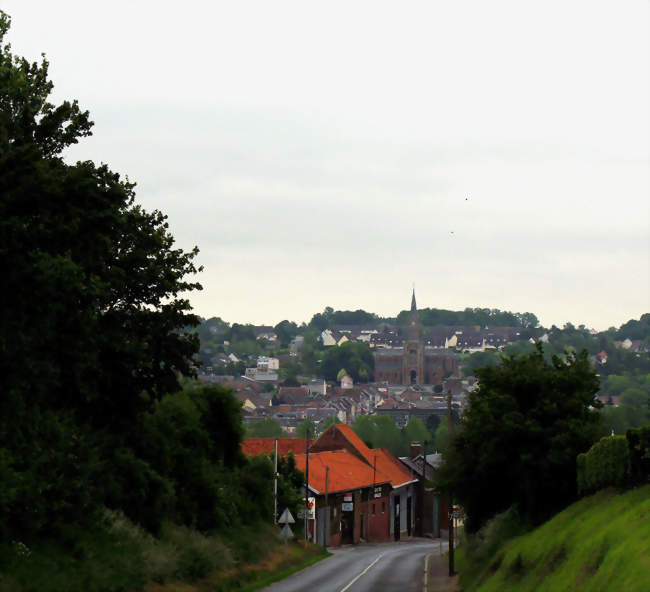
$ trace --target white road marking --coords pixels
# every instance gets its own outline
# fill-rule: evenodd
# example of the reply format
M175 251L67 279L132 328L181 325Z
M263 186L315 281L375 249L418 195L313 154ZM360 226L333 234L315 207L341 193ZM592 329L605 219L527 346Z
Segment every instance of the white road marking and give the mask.
M372 568L381 558L385 553L381 553L366 569L359 574L347 585L342 589L341 588L340 592L346 592L355 582Z
M427 592L428 585L428 570L429 556L428 554L425 558L424 573L423 592Z

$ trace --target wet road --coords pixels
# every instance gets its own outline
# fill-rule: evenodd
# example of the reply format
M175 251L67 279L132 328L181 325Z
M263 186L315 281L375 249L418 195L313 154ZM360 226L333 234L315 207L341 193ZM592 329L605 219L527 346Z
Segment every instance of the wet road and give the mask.
M265 592L421 592L423 585L424 563L427 555L446 551L447 543L437 539L417 539L409 542L374 544L365 544L334 549L329 549L335 554L320 562L264 589Z

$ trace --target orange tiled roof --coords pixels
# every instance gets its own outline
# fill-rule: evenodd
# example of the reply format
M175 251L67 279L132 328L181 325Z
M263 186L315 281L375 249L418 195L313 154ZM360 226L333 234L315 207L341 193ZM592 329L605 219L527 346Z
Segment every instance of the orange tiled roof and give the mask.
M275 443L275 438L250 438L244 440L241 445L241 450L245 456L256 456L262 454L272 455L274 451ZM305 449L305 439L283 438L278 438L278 456L284 456L291 452L295 454L304 453Z
M327 472L327 493L332 493L351 490L389 482L389 478L378 469L377 471L354 455L345 450L336 450L309 454L309 488L320 494L325 494L325 481ZM296 467L305 473L306 454L299 454L295 456Z
M393 487L398 487L406 483L414 480L414 478L408 470L386 449L372 449L368 448L351 427L345 424L335 424L334 427L340 431L350 443L363 457L371 467L376 463L377 470L388 476Z

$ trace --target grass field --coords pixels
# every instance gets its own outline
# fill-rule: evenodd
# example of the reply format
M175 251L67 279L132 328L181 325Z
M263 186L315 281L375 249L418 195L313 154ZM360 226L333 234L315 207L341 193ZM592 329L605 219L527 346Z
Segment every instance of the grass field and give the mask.
M330 555L322 547L292 542L286 548L279 539L277 529L269 525L238 529L219 536L209 536L184 527L166 525L158 537L151 536L119 514L107 513L106 528L91 532L71 531L56 541L13 541L0 544L0 592L123 592L251 592Z
M578 591L639 592L650 591L650 485L620 493L608 489L575 503L535 530L510 540L481 561L480 565L470 564L467 551L460 551L457 566L461 573L461 586L464 591L490 592L494 591L541 592Z

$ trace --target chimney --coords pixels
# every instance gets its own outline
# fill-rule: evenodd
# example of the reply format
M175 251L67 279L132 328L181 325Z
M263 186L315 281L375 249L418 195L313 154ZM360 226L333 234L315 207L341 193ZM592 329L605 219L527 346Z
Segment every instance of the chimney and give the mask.
M421 452L421 444L418 442L412 442L410 446L410 458L414 458L420 454Z

